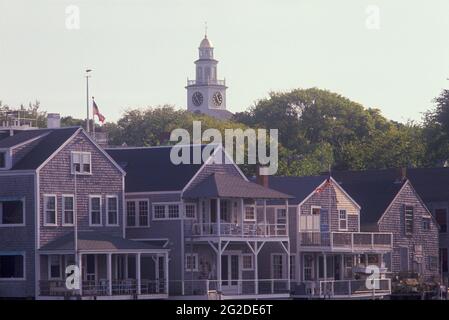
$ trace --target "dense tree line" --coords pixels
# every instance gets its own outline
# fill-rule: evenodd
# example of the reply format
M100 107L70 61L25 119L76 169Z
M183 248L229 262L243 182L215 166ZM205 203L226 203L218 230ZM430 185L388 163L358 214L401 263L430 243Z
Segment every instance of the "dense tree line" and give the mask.
M330 167L336 170L352 170L375 169L398 167L427 167L444 165L449 158L449 90L444 90L434 101L434 105L424 114L422 123L411 122L400 123L386 119L378 109L367 108L340 95L326 90L312 88L293 90L289 92L271 92L268 97L258 101L246 111L235 114L231 120L220 121L205 115L195 114L167 105L142 109L128 109L116 123L107 123L97 130L108 131L111 145L150 146L169 144L170 133L177 128L183 128L192 133L192 121L201 121L202 131L213 127L223 133L226 128L236 129L259 128L279 130L279 175L310 175L325 171ZM64 126L85 125L83 120L66 117L61 119ZM242 166L245 172L252 175L255 171L255 166ZM30 110L37 112L39 104L29 105ZM39 115L41 126L43 114Z

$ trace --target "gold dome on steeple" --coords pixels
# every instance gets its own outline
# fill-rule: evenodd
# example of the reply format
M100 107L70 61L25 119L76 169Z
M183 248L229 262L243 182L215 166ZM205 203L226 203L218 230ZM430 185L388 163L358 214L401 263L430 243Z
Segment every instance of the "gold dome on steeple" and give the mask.
M207 37L207 36L206 34L203 40L202 40L200 44L200 48L211 48L213 47L211 42L210 41Z

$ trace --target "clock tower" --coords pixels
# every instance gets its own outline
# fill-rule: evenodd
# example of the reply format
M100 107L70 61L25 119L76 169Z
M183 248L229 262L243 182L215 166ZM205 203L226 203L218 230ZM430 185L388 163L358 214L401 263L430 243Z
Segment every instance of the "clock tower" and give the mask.
M196 80L187 80L187 110L194 113L200 113L212 116L221 119L229 119L233 114L226 109L226 85L225 80L221 80L217 79L217 69L218 61L214 59L214 49L206 34L199 47L199 59L195 61L196 69Z

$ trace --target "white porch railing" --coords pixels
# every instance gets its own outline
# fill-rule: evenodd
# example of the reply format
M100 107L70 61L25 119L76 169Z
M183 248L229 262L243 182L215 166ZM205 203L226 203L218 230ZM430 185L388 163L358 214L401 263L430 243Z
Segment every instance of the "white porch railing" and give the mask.
M357 297L366 296L364 297L375 296L382 296L391 294L391 279L380 279L374 280L374 283L371 283L370 280L364 279L362 280L342 280L320 281L319 284L319 294L318 292L320 298L334 298Z
M390 233L378 233L356 232L318 232L300 231L299 235L300 241L300 246L304 248L310 247L311 248L323 247L333 249L364 250L391 250L393 247L393 235Z
M229 223L225 223L196 223L192 225L191 234L186 234L193 236L224 236L247 237L287 237L287 225L283 224L243 223L244 224Z

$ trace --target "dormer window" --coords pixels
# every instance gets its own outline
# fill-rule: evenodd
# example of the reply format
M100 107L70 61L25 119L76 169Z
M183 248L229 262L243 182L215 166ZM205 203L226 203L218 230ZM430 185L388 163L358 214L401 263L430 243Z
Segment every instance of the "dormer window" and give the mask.
M2 169L6 168L6 152L0 152L0 169Z
M91 153L89 152L72 152L72 173L75 174L91 174Z

